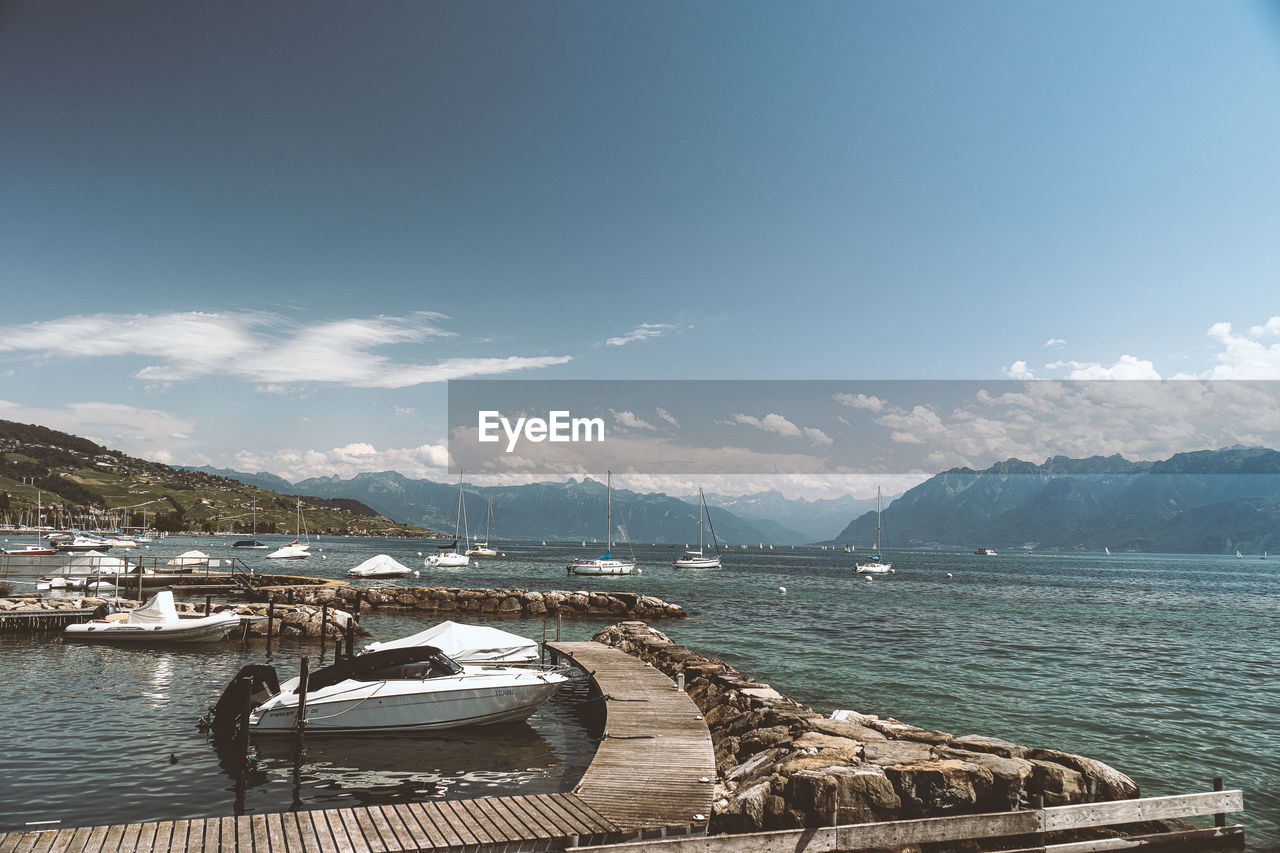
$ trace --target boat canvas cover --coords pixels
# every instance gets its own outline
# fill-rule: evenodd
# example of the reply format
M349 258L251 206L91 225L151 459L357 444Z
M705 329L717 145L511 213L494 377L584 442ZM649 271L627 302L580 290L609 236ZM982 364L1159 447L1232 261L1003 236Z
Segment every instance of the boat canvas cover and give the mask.
M180 618L177 612L172 591L165 590L159 592L140 607L133 610L129 613L129 622L137 624L176 624Z
M446 621L427 630L395 640L370 644L363 653L399 648L429 646L438 648L451 658L463 663L533 663L539 659L538 646L535 641L491 627L470 625Z
M167 565L172 566L190 566L203 565L207 564L210 558L209 555L197 550L193 550L184 553L168 561Z
M392 570L407 573L411 570L387 554L378 554L350 570L349 574L362 574L379 570Z
M411 664L426 662L437 664L443 673L456 674L463 670L458 664L442 654L438 648L427 646L416 646L409 648L398 648L362 654L317 670L309 674L308 691L316 691L349 680L366 680L380 670Z

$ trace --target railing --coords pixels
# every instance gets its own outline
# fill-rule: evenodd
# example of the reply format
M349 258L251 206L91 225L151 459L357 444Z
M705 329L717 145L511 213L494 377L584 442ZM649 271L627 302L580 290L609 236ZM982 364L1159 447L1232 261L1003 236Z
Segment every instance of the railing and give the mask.
M1228 846L1243 845L1244 831L1241 825L1226 826L1225 814L1244 810L1241 790L1216 791L1195 794L1049 807L1023 811L956 816L764 832L630 842L621 844L574 847L569 850L614 853L827 853L880 849L898 849L910 845L1016 837L1030 839L1016 852L1041 851L1048 853L1094 853L1173 844L1184 845L1212 843ZM1207 815L1215 815L1215 827L1170 831L1144 835L1046 844L1043 837L1048 833Z

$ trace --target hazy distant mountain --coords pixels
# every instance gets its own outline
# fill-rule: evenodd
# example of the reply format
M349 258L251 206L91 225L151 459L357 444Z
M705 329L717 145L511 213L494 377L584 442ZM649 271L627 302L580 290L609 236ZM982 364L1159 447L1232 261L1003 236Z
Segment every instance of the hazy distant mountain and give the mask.
M464 503L468 528L483 535L486 522L488 500L492 499L497 538L605 540L607 487L602 483L589 479L564 483L541 483L503 487L466 487ZM338 477L303 480L291 488L313 495L354 498L389 516L444 531L454 530L458 507L458 485L406 478L395 472L362 473L344 481ZM615 488L613 500L614 538L640 542L693 544L698 538L698 505L660 494L643 494ZM710 514L719 542L738 544L761 542L778 544L782 541L760 526L721 509L711 508Z
M708 506L722 508L754 523L772 534L775 544L799 544L832 539L834 533L845 526L849 519L875 506L875 500L857 499L847 496L834 499L809 500L803 499L788 499L775 489L763 492L740 496L728 496L717 494L706 494ZM697 494L682 499L697 504Z
M258 472L253 474L208 466L177 466L186 470L203 472L218 476L237 480L242 483L260 488L285 494L296 493L295 487L289 481L268 472Z
M962 547L1110 550L1230 553L1280 549L1280 453L1266 448L1236 448L1180 454L1159 462L1133 462L1118 456L1081 459L1054 457L1042 465L1011 459L978 472L964 467L939 474L893 501L882 512L885 548ZM854 519L832 542L870 548L875 539L876 521L874 510Z

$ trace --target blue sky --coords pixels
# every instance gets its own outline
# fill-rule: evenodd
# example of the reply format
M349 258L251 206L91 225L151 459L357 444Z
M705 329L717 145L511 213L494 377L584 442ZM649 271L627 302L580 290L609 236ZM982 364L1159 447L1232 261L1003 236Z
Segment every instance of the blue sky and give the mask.
M0 10L0 187L0 417L44 423L168 462L268 469L289 477L393 468L418 477L440 468L448 378L583 379L1280 378L1280 13L1275 4L1162 2L465 3L19 2Z

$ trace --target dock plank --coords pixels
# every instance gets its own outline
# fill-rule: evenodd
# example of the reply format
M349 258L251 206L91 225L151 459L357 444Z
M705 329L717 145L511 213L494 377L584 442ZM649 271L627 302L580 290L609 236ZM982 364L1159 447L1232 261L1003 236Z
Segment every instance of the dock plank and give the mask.
M282 818L280 813L268 813L264 815L266 826L265 840L271 853L283 853L286 849L283 843L283 833Z
M429 823L443 838L443 846L456 846L460 847L466 844L454 829L440 810L437 803L433 801L413 804L414 813L423 824L425 828Z
M394 807L397 812L411 829L413 825L417 825L421 833L426 836L432 847L445 847L449 846L447 838L433 822L421 804L408 804ZM413 824L408 823L412 820Z
M320 812L310 811L304 811L295 814L298 829L298 833L305 851L326 850L336 849L336 845L328 828L327 821L317 817Z
M391 835L389 827L378 811L367 807L353 810L363 831L367 842L374 853L385 853L397 848L394 839Z
M372 806L381 812L383 819L387 824L396 842L395 851L411 851L416 850L421 846L400 817L389 806Z
M340 820L345 826L352 850L356 853L372 853L353 810L349 808L342 808L336 810Z
M297 813L288 812L280 814L280 836L272 838L272 851L280 850L289 853L300 853L303 849L303 844L299 832L299 825Z
M326 821L336 848L340 853L351 853L353 846L341 816L338 810L326 810L314 812L318 824L321 819Z

